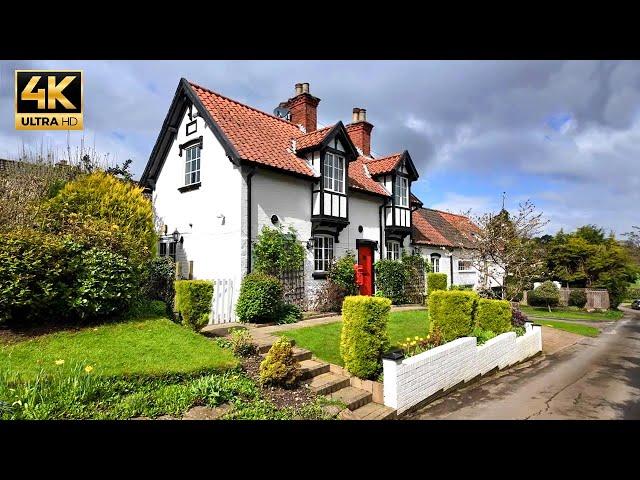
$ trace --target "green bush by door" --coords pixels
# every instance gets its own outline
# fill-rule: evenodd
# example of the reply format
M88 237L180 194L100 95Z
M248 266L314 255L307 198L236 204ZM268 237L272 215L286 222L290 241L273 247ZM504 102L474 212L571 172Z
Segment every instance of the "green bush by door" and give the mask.
M208 323L211 307L212 298L214 289L212 281L202 280L177 280L175 284L176 295L175 306L183 325L187 326L197 331Z

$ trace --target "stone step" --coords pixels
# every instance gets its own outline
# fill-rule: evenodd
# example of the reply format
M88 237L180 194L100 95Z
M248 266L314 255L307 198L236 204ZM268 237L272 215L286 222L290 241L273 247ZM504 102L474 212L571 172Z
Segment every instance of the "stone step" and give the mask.
M315 393L321 395L327 395L350 385L349 378L332 372L327 372L310 379L309 386L310 390Z
M272 335L254 336L253 341L257 346L259 354L266 354L274 343L280 338ZM295 344L295 340L289 339L293 346Z
M293 354L295 359L299 362L301 362L305 360L310 360L312 357L312 352L308 350L297 347L293 347Z
M377 403L372 402L351 411L345 411L343 417L344 419L363 420L377 420L396 419L396 410Z
M371 402L372 398L372 394L364 390L349 386L330 394L329 397L335 400L338 400L344 403L349 410L354 410Z
M319 375L329 372L330 366L328 363L314 360L304 360L300 362L301 374L301 379L303 380L310 379Z

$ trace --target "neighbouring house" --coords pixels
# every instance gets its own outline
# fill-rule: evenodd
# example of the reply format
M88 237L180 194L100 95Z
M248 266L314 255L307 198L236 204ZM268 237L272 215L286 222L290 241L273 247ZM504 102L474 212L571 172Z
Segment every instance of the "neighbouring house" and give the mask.
M475 289L481 286L484 279L479 271L475 268L473 258L474 236L478 231L478 227L469 218L465 216L423 207L419 199L412 197L412 204L416 207L412 212L412 244L415 252L419 252L430 264L433 272L447 274L447 286L456 285L471 287ZM489 287L497 287L498 283L491 279L485 279L490 283Z
M352 250L363 267L364 281L359 293L370 296L375 293L373 263L380 258L396 259L414 246L427 254L441 252L443 270L446 254L440 247L455 248L456 227L443 239L412 228L412 222L425 223L429 212L410 191L419 175L408 151L374 157L371 148L372 123L367 120L366 109L353 108L351 121L318 128L317 111L320 99L311 94L308 83L296 84L294 96L279 104L272 115L226 97L182 78L140 181L151 194L162 231L159 253L173 257L182 266L181 271L190 278L229 279L236 285L252 269L252 246L263 226L293 227L307 252L304 268L304 297L311 302L324 281L330 261ZM465 271L456 271L455 282Z

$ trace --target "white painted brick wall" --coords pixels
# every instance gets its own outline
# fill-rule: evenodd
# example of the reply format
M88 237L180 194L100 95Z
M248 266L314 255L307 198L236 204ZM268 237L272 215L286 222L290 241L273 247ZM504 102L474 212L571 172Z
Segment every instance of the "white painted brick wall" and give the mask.
M454 386L463 381L469 381L478 375L482 375L497 367L501 369L530 357L542 349L541 328L528 325L526 334L518 338L513 331L498 336L481 346L477 346L476 337L463 337L415 356L398 361L383 359L384 380L384 404L402 413L423 400L440 391Z

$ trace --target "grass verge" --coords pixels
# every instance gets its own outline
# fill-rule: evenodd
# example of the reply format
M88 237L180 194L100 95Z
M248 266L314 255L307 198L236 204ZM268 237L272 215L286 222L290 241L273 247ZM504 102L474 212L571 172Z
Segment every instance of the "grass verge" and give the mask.
M590 321L598 322L601 321L614 321L623 317L623 312L616 310L608 310L604 312L588 312L577 310L571 310L560 308L553 308L550 313L546 307L540 307L522 306L521 310L528 316L543 318L555 318L571 320Z
M538 322L542 325L548 327L566 331L568 332L590 337L597 337L600 333L599 329L588 325L580 324L545 319Z

